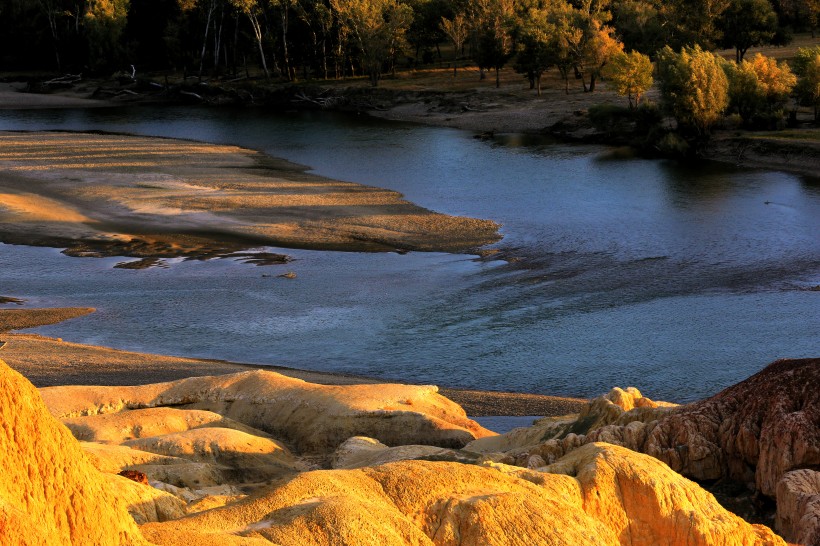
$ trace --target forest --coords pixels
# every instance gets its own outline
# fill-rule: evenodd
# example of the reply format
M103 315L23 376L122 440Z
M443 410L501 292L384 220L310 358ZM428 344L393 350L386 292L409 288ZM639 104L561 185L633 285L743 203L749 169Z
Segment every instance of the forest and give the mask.
M653 56L666 45L677 51L684 46L736 48L739 62L748 48L762 43L786 43L793 31L817 31L820 0L431 0L4 0L0 5L0 70L39 70L104 75L134 66L141 71L171 70L192 75L236 74L251 67L270 77L288 80L325 79L368 74L376 81L383 71L468 57L485 69L501 67L518 53L524 63L544 64L534 57L562 56L549 48L569 50L552 65L582 68L584 56L593 64L612 47ZM594 87L594 72L588 84Z
M820 108L820 46L800 49L789 65L757 54L748 60L745 53L754 46L788 44L794 32L817 32L820 0L245 0L6 0L0 8L1 71L37 71L81 74L85 77L169 73L198 78L251 78L287 82L367 77L374 87L386 73L426 66L451 66L455 77L461 64L479 68L481 79L494 72L497 86L499 70L512 66L540 95L542 74L553 69L560 74L566 92L579 81L585 92L594 92L598 80L607 77L615 91L628 98L630 110L638 110L643 94L658 80L664 109L675 117L683 135L704 136L725 112L737 115L748 128L779 128L785 125L790 98L813 109L817 121ZM712 53L716 49L734 49L734 63Z

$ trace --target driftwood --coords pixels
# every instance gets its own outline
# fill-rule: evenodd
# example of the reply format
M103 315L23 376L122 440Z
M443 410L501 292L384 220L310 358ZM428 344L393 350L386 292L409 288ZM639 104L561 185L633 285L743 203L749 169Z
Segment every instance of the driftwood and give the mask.
M74 75L70 74L66 74L66 75L43 82L43 85L49 85L70 84L78 82L82 79L82 74L78 74Z
M330 89L323 91L318 97L309 97L303 92L296 94L292 102L306 102L320 106L322 108L327 108L336 105L341 101L341 97L335 96L322 96L330 92Z
M194 97L195 98L201 101L205 100L202 96L196 93L188 91L180 90L179 92L181 95Z

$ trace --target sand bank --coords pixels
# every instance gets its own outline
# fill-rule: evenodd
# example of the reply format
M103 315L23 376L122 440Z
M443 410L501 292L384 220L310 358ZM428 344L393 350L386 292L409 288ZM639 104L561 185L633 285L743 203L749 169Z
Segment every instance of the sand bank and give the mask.
M498 225L492 221L444 215L414 205L393 191L306 174L306 168L244 148L168 139L92 133L1 133L0 138L0 242L68 248L66 253L79 256L192 257L203 258L221 256L260 246L356 251L468 251L499 240Z

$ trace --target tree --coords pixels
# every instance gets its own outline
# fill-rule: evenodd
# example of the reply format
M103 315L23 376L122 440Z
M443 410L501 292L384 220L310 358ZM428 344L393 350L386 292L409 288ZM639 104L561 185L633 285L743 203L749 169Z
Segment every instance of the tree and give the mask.
M724 10L728 7L730 0L671 0L657 2L661 24L666 30L666 44L676 48L684 46L690 46L699 45L704 48L711 49L717 42L721 35L720 31L717 27L717 22Z
M676 119L681 130L693 129L700 138L708 135L709 129L720 117L728 105L728 79L722 67L722 61L712 53L703 50L697 45L691 48L684 47L680 53L675 53L668 45L658 53L658 71L661 88L661 95L665 107Z
M730 107L739 114L745 123L750 124L754 118L782 118L784 109L789 96L796 83L796 77L785 63L779 64L773 59L757 54L752 61L745 60L738 64L728 64Z
M542 11L534 11L530 16L530 22L522 29L518 45L518 51L514 68L518 72L524 74L530 81L531 87L536 89L537 96L541 96L541 77L546 70L557 64L559 54L557 42L555 38L555 28L546 20L546 13Z
M129 6L129 0L89 0L84 17L84 23L86 31L88 46L88 64L94 69L109 68L117 62L122 51L120 39L124 30Z
M795 89L800 104L814 107L814 118L816 122L820 120L820 46L816 46L812 48L799 48L793 62L794 71L798 78L797 84Z
M357 45L362 66L369 76L372 86L377 86L381 76L384 63L394 56L412 19L412 11L410 7L395 0L331 0L331 5L339 18L339 25L346 27Z
M454 53L453 76L457 75L457 60L468 37L469 31L469 26L463 14L457 14L451 20L442 16L440 25L441 29L447 36L453 44L454 48Z
M722 32L722 37L718 43L723 47L736 49L736 62L741 63L748 48L764 44L771 43L777 34L778 26L777 16L769 0L732 0L721 16L718 26Z
M266 78L270 77L263 45L264 34L262 24L260 19L263 15L263 10L259 0L230 0L232 4L235 8L246 16L251 24L258 47L263 70Z
M612 28L601 24L595 19L590 19L587 27L583 29L583 39L580 44L576 67L580 75L585 91L594 92L597 78L601 75L601 71L614 56L622 52L624 46L617 39ZM589 87L586 83L585 74L589 74Z
M628 97L629 106L632 110L638 106L643 95L653 85L653 66L649 57L636 51L628 53L621 52L613 56L604 73L612 84L619 95Z
M659 14L659 10L650 0L624 0L613 5L613 19L611 23L627 49L638 51L645 54L653 54L666 44L666 31Z
M514 19L513 5L511 0L490 0L479 5L478 16L474 21L474 28L477 28L475 59L480 69L494 69L496 74L496 87L500 87L500 70L514 54L512 31Z

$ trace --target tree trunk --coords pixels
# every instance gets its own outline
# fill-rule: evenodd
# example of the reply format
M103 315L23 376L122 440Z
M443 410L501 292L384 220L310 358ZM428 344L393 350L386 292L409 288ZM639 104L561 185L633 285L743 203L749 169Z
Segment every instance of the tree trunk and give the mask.
M216 8L214 0L211 0L208 10L206 22L201 51L199 69L198 74L198 78L201 83L204 66L204 61L206 53L207 42L209 33L212 16Z
M542 75L538 74L535 79L536 83L536 88L537 96L540 97L541 95L541 76Z
M590 79L589 92L594 92L595 88L596 78L594 71L590 76Z
M500 70L497 66L495 69L496 75L496 88L500 88Z

